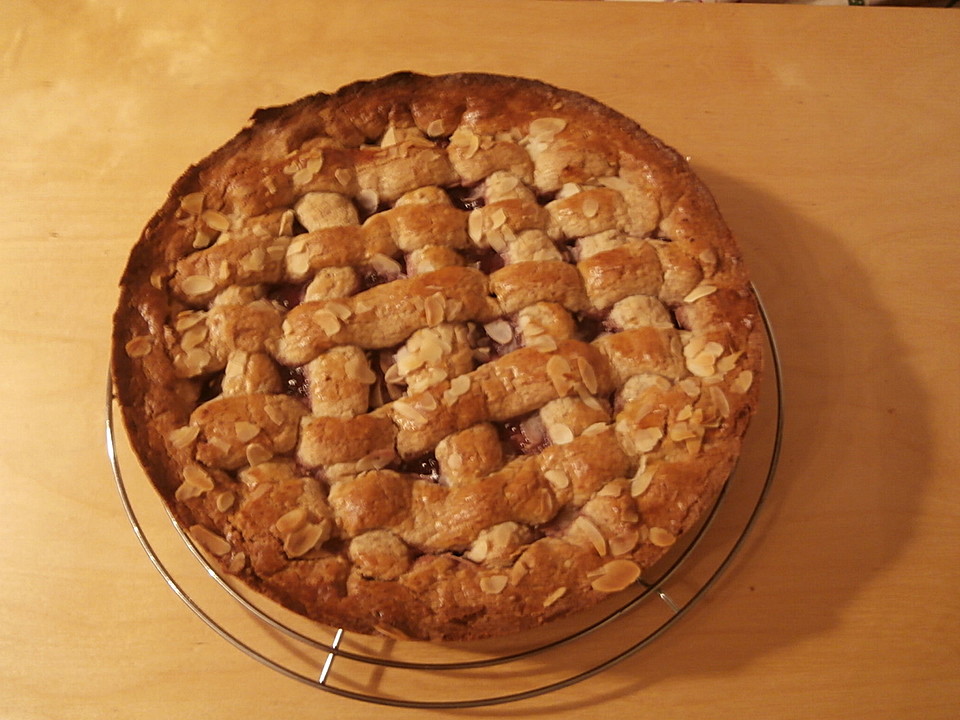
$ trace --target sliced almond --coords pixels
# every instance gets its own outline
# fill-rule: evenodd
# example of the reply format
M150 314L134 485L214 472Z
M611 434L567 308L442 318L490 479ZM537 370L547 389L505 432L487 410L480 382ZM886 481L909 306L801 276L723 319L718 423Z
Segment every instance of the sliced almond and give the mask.
M196 230L192 244L193 249L204 249L210 246L215 241L215 235L207 231L203 227Z
M334 301L329 301L326 305L326 309L333 313L340 321L345 321L351 317L352 311L347 305Z
M694 378L690 378L688 377L678 383L678 385L685 394L692 398L698 397L700 393L700 383Z
M706 378L714 374L716 358L707 352L702 352L691 358L687 358L686 363L687 369L694 375L702 378Z
M216 506L219 512L227 512L233 505L235 501L235 495L232 491L226 490L217 494L216 499L215 497Z
M182 449L187 447L193 443L197 438L200 430L199 426L192 426L188 425L175 429L168 434L168 439L173 447L177 449Z
M371 369L365 360L360 357L354 357L346 364L345 368L347 376L363 384L371 384L377 381L377 376Z
M445 318L447 322L454 322L458 320L462 320L461 313L464 308L464 303L460 299L454 298L445 298Z
M581 210L585 218L592 218L596 216L600 207L599 201L594 196L588 196L583 201L581 205Z
M743 351L739 351L725 356L716 362L716 372L721 375L725 374L734 368L738 360L743 353Z
M138 358L143 357L149 354L153 347L153 339L149 336L137 336L128 341L125 345L125 351L128 356L132 358Z
M507 250L506 227L502 230L489 230L486 234L486 238L491 248L498 253L503 253Z
M479 149L481 144L480 138L472 129L462 126L457 128L451 136L450 141L452 146L463 149L462 154L465 159L472 158Z
M337 335L341 328L341 322L338 316L326 308L321 308L313 313L313 319L323 332L329 336Z
M436 326L443 322L445 314L445 296L441 293L437 292L427 297L424 303L424 309L426 322L430 326Z
M320 542L324 539L328 531L326 526L322 524L309 523L291 534L284 540L284 551L289 557L294 558L302 556L314 548Z
M255 503L270 492L272 487L272 483L265 481L261 482L262 478L258 478L256 479L248 477L245 481L248 485L253 484L253 489L246 497L246 503ZM260 482L260 484L256 484L254 483Z
M287 253L290 255L294 255L304 253L307 251L307 235L300 235L290 241L287 247Z
M423 366L426 360L419 352L411 352L407 347L403 347L397 352L395 365L400 376L404 377Z
M488 555L490 547L489 541L485 538L478 538L464 555L471 561L477 563L482 563Z
M641 572L640 567L632 561L624 559L616 559L607 563L602 567L600 572L591 583L592 588L598 592L609 593L617 592L624 589L639 579Z
M417 351L427 364L432 364L437 363L443 356L445 349L440 337L435 331L424 330L419 337L419 347Z
M303 278L310 270L310 261L307 253L296 253L287 256L286 261L286 268L289 275L293 278Z
M565 128L567 124L565 119L553 117L544 117L533 120L530 124L528 133L532 137L548 141Z
M292 237L293 233L295 213L292 209L288 209L281 215L278 233L278 237L282 238ZM274 259L277 259L285 253L286 249L281 243L271 245L267 249L268 254Z
M567 587L559 587L544 599L543 603L543 607L549 607L566 594L567 590Z
M742 394L747 392L751 386L753 381L753 372L749 370L745 370L740 372L733 382L730 387L731 391L735 393Z
M597 376L594 369L586 359L582 357L577 357L577 365L582 381L590 394L595 394L599 388Z
M257 273L265 269L266 261L266 254L263 248L257 247L252 250L240 259L240 265L242 269L249 273Z
M240 573L246 566L246 554L242 552L238 552L232 557L228 566L229 572L236 575Z
M334 176L341 186L347 187L353 178L353 173L347 168L340 167L334 170Z
M234 425L235 434L237 439L240 443L244 443L248 442L258 435L261 431L260 426L254 423L243 421L236 421Z
M599 183L605 187L612 189L624 194L630 191L633 186L630 182L625 179L618 176L607 176L605 177L599 178Z
M670 425L668 432L669 439L675 442L681 442L697 436L697 434L688 422L678 422Z
M231 278L231 267L228 260L224 259L219 264L217 272L217 278L220 282L225 283Z
M610 539L608 544L610 553L613 556L623 555L629 552L635 548L639 540L639 532L635 530L629 530Z
M393 448L384 448L373 452L365 456L357 461L356 468L358 472L365 472L373 470L379 470L387 466L394 460L396 456Z
M651 527L649 533L649 541L653 544L659 547L668 547L672 545L676 542L676 537L669 531L663 528L657 527Z
M508 577L505 575L493 575L491 576L485 576L481 577L479 584L482 591L487 594L498 594L504 590L508 582Z
M479 209L473 209L468 216L468 233L470 238L475 244L479 244L483 236L483 216Z
M310 158L302 168L293 174L293 181L295 185L304 185L314 179L323 166L323 154L316 157Z
M585 428L581 434L583 436L591 436L599 434L607 430L608 426L607 423L601 422L597 422L592 424Z
M569 363L562 355L553 355L548 361L546 365L546 372L559 396L565 396L573 386L573 384L569 377L571 370Z
M603 486L597 493L597 497L619 497L623 491L623 486L616 482L610 482Z
M181 283L181 288L184 294L192 297L206 294L214 290L216 286L214 281L209 277L202 275L186 276Z
M225 455L231 451L232 447L230 442L223 438L216 435L207 439L208 444L215 448Z
M231 551L231 545L224 538L201 525L194 525L189 528L190 535L194 538L207 550L215 556L222 556Z
M544 334L534 337L526 342L527 346L544 353L548 353L556 351L558 348L556 341L552 336Z
M395 275L401 273L402 267L398 261L382 253L375 253L370 257L369 262L372 268L383 275Z
M285 420L284 414L280 407L274 404L266 404L264 408L265 413L275 426L279 427L284 424Z
M182 334L191 328L204 321L205 317L204 312L186 311L178 314L173 326L177 332Z
M427 423L427 417L423 415L420 411L407 401L401 400L393 402L393 407L397 414L418 425L423 425Z
M200 345L207 339L209 332L206 323L198 323L182 334L180 341L181 346L186 352Z
M544 472L544 476L554 488L562 490L570 486L570 480L566 473L558 469L551 469Z
M630 492L632 497L637 498L644 494L650 486L655 473L655 468L646 468L640 470L634 477L631 482Z
M398 384L402 382L402 377L397 364L393 363L384 370L384 380L389 384Z
M316 173L308 168L302 168L293 174L292 178L295 185L303 185L310 182L314 177Z
M205 492L214 489L214 482L210 475L202 468L197 465L188 465L183 470L182 475L185 482L196 487Z
M602 533L592 521L584 516L580 516L575 520L574 525L587 539L601 557L605 556L607 552L606 540Z
M245 453L248 463L252 466L267 462L272 459L273 453L266 447L258 442L247 445Z
M229 219L224 215L216 210L207 210L203 211L200 217L207 226L214 230L223 232L229 229L230 225Z
M725 349L721 344L715 341L709 341L704 346L702 351L711 355L715 358L719 358L723 353Z
M642 428L634 431L633 436L634 444L637 450L643 453L652 451L658 445L664 434L661 428L657 427L651 427L647 428Z
M500 319L491 322L484 325L484 330L489 337L499 344L508 344L513 338L513 330L511 324L504 320Z
M201 348L193 348L186 353L183 359L183 364L191 376L201 374L205 369L212 359L212 357L209 352Z
M380 145L381 148L389 147L398 144L398 136L395 127L391 125L389 125L381 138Z
M429 393L425 393L418 398L415 403L417 410L429 413L437 409L438 405L435 397Z
M278 518L275 524L275 528L280 535L288 535L293 532L304 526L307 520L307 511L302 507L296 507Z
M194 192L181 197L180 202L180 207L186 212L192 215L198 215L202 212L205 196L204 192Z
M710 295L717 291L717 287L713 285L705 283L702 283L689 292L683 299L683 303L692 303L702 298Z
M175 499L182 502L199 497L203 495L203 491L199 488L187 482L182 482L175 492Z
M568 444L574 440L574 433L567 425L560 423L556 423L548 427L548 434L553 444L558 445L563 445Z
M711 385L709 389L710 396L720 416L726 419L730 414L730 407L728 399L722 389L716 385Z
M449 387L444 393L443 399L445 404L449 406L458 398L465 394L470 390L471 382L469 375L461 375L454 378L451 382Z

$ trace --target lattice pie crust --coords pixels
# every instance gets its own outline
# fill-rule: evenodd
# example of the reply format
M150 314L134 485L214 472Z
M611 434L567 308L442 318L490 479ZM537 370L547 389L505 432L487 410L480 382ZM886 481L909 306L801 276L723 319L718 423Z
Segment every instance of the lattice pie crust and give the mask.
M322 623L398 637L465 640L515 632L586 607L636 581L713 502L733 466L756 401L760 348L757 308L736 246L712 199L682 157L609 108L578 94L517 78L470 74L431 77L403 73L257 112L247 129L183 175L132 251L115 320L113 366L117 394L136 453L176 518L222 567L280 603Z

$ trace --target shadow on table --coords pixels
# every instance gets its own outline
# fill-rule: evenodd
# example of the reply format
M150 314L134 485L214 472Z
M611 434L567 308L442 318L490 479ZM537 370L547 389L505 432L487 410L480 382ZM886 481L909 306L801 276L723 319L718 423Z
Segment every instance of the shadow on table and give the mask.
M929 436L927 402L890 317L873 292L868 273L833 229L822 228L795 214L769 195L719 174L700 169L702 177L720 199L729 223L738 235L775 332L784 373L785 430L780 466L762 515L742 553L705 599L663 637L602 676L537 700L535 710L526 702L457 712L467 716L548 715L596 705L625 696L642 696L645 689L674 678L719 677L757 663L774 650L822 635L835 627L847 606L878 571L893 562L913 530L913 521L931 470L922 447L914 447L909 454L898 454L892 441L906 431L919 443Z

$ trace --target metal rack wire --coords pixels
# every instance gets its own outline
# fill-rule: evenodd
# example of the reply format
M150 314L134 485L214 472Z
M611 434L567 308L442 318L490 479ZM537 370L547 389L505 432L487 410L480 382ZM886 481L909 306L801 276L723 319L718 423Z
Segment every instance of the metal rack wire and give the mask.
M106 448L120 498L134 533L149 559L175 594L222 639L258 662L291 679L341 697L387 706L428 709L472 708L514 702L565 688L600 674L651 644L681 619L719 579L743 545L758 516L773 479L779 456L783 426L782 373L777 348L765 309L760 305L766 336L765 359L772 372L737 469L709 514L667 558L611 603L541 631L535 631L508 642L441 645L403 641L379 641L310 623L252 593L237 581L220 573L159 503L145 479L133 483L127 478L140 470L135 460L120 451L114 417L113 383L108 380L106 410ZM474 689L493 679L508 692L465 697L460 688ZM146 522L142 516L150 512L156 517ZM452 684L458 696L449 697Z

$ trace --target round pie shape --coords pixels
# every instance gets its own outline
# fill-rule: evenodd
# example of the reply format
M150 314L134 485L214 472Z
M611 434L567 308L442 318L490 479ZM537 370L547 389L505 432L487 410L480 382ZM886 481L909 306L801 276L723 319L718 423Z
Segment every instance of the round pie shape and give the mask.
M123 276L114 325L113 378L126 427L141 464L177 520L222 568L283 605L316 621L358 632L430 640L468 640L517 632L588 607L634 583L711 506L732 470L756 402L761 359L760 319L740 253L711 196L682 157L628 119L593 99L531 80L481 74L430 76L401 73L256 112L245 130L181 176L135 246Z

